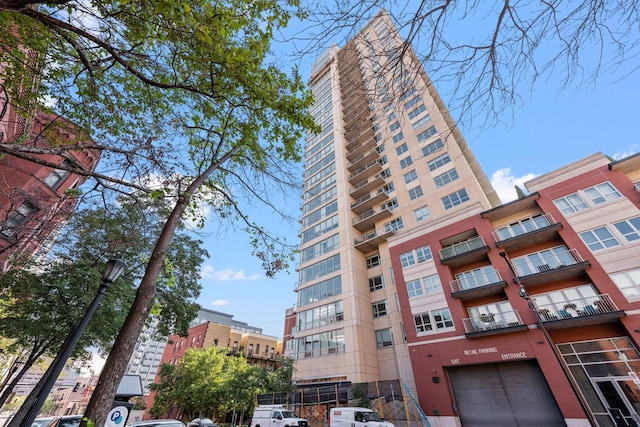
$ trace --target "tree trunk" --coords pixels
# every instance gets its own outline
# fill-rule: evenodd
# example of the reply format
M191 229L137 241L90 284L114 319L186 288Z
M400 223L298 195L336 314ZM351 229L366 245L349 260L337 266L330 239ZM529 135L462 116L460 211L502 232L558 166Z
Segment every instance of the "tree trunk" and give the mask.
M235 152L238 148L228 151L226 156L216 162L209 165L207 169L195 179L179 197L162 230L137 291L134 302L110 352L88 405L81 426L87 427L87 420L92 420L97 427L104 426L109 412L112 406L117 389L146 320L152 308L157 291L157 279L164 265L167 250L183 214L192 196L218 166Z

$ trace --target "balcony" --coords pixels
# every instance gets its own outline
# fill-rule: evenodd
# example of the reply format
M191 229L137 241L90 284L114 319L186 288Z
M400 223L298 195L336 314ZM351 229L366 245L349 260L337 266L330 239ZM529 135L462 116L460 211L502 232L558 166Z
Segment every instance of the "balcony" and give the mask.
M352 162L360 155L366 153L367 151L375 148L376 144L372 136L359 144L358 144L349 150L346 156L348 161Z
M375 174L382 171L382 165L376 160L374 160L354 171L352 175L349 176L349 182L352 184L361 180L366 179Z
M471 338L488 335L492 335L527 330L528 326L522 322L521 318L517 310L495 314L491 313L469 318L462 319L466 337Z
M555 239L559 237L558 230L562 229L562 224L557 222L550 214L546 214L529 218L499 229L493 232L497 247L511 251Z
M495 270L488 273L484 272L450 281L451 293L452 297L465 301L476 298L492 295L501 294L508 283L502 279L498 271Z
M560 329L614 322L625 315L624 311L618 309L608 294L601 294L596 296L570 300L537 306L536 309L545 328L549 330Z
M585 273L586 268L590 267L590 262L584 261L576 249L569 249L564 251L557 251L553 252L549 251L545 254L538 253L513 260L512 265L520 283L526 287L536 286L542 284L577 277Z
M484 258L489 250L489 248L482 237L478 236L466 240L446 247L440 250L440 263L454 267L478 261Z
M354 198L359 198L377 188L382 186L386 182L384 178L381 174L377 174L374 176L357 183L350 191L350 196Z
M366 231L374 227L376 222L382 219L392 216L391 210L385 207L380 209L371 209L364 213L353 219L353 227L362 232Z
M388 199L389 195L380 187L373 196L369 193L352 202L350 206L352 211L357 214L360 215L373 208L373 206L382 202Z
M369 151L362 154L353 160L351 164L347 168L351 173L359 169L373 161L378 159L380 155L379 155L378 151L374 148Z
M365 234L362 237L354 239L354 247L364 253L369 252L377 248L379 244L385 241L390 237L396 234L395 230L391 228L381 228Z

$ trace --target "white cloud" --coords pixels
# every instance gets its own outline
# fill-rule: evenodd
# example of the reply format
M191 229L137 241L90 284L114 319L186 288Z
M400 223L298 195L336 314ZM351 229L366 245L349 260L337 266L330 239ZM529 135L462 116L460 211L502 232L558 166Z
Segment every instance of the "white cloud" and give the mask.
M619 160L629 156L637 153L640 147L637 143L628 148L630 149L624 151L620 151L616 153L614 153L612 157L616 160Z
M211 305L214 306L218 307L221 306L227 306L231 304L228 300L225 300L219 299L211 302Z
M528 181L536 177L536 174L532 173L527 174L521 177L515 177L511 172L511 168L507 167L498 170L492 174L490 180L492 185L496 191L501 201L504 203L517 199L517 193L515 189L516 185L526 191L523 184Z
M211 265L207 265L202 268L201 273L201 278L211 279L217 281L225 281L248 280L257 280L263 277L259 274L248 275L242 270L235 270L230 268L222 270L215 270Z

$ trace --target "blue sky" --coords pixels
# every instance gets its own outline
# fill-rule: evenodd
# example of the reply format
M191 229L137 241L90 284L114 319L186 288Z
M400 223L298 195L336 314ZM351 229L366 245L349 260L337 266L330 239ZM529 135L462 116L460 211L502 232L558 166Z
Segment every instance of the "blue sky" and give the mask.
M560 78L552 74L547 80L539 81L531 93L522 87L523 106L505 111L501 125L483 125L477 121L458 123L469 145L504 202L515 199L514 184L520 185L535 176L546 173L599 151L616 159L640 151L640 141L636 135L635 125L639 122L637 101L640 85L640 71L621 79L622 72L615 75L603 74L595 86L576 86L560 91ZM260 263L252 257L247 238L240 234L229 233L225 238L205 239L205 244L212 257L204 263L202 273L203 291L198 301L203 307L231 314L238 320L262 328L266 334L282 337L285 311L296 303L296 296L293 290L298 277L295 271L279 274L276 279L267 279L261 270ZM291 226L274 217L268 219L270 225L290 242L298 242L299 225ZM299 198L284 201L288 211L298 214ZM436 87L447 104L447 91L435 81ZM300 69L304 76L308 76L311 59Z

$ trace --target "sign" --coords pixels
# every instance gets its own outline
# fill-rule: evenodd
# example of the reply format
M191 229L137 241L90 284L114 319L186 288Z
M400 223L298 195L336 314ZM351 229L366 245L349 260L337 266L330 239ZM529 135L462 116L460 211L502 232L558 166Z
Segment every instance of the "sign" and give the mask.
M109 413L104 427L123 427L125 424L128 417L128 409L124 406L115 406Z

